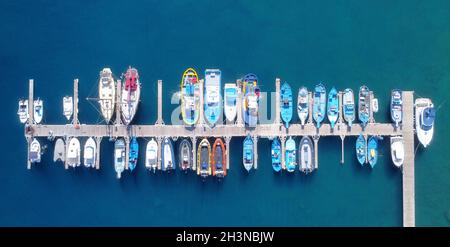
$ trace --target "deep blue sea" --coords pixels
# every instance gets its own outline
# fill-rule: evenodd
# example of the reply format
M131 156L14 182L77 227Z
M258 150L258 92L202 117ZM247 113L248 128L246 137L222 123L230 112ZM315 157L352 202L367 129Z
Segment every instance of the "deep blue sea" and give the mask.
M450 91L450 3L446 1L397 0L261 1L254 0L138 1L24 1L2 0L0 4L0 95L4 114L0 123L3 132L0 147L0 226L365 226L402 226L402 178L400 170L394 168L390 160L388 137L383 140L378 165L372 170L357 164L354 148L355 138L345 138L345 164L340 164L340 138L321 138L319 142L319 169L310 175L296 174L274 174L270 162L269 140L259 139L259 168L247 174L242 165L242 138L234 138L231 143L231 168L225 180L220 183L211 178L204 182L193 174L149 174L140 161L134 173L125 172L121 181L116 179L113 167L112 143L105 138L102 143L101 170L75 169L67 170L59 163L53 163L53 144L44 138L41 143L48 146L41 163L26 170L26 144L23 126L17 118L17 101L28 96L28 79L35 79L35 97L43 98L45 110L44 123L66 124L62 109L62 97L72 93L74 78L79 78L80 107L79 118L82 123L98 123L101 119L96 109L96 103L85 99L96 95L98 74L103 67L110 67L118 77L130 64L139 69L143 92L135 124L153 124L156 120L156 80L164 80L164 120L169 123L172 110L178 106L171 103L171 96L177 91L183 70L192 66L202 75L205 68L221 68L223 82L232 82L250 72L258 74L262 91L274 92L276 76L289 82L296 93L302 84L311 89L318 81L324 81L328 89L334 86L341 90L350 86L355 92L363 82L374 92L380 103L380 112L375 115L377 122L389 121L389 97L391 88L414 90L417 96L430 97L439 109L433 142L426 150L419 146L416 156L416 225L421 226L450 226L450 183L449 120L448 112ZM143 147L146 139L138 141Z

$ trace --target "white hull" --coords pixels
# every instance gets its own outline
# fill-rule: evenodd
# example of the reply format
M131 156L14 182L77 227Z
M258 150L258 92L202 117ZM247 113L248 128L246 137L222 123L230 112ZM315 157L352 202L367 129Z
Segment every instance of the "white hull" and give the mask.
M66 157L66 161L69 166L74 167L78 166L81 164L80 159L80 143L78 139L74 137L70 139L69 143Z
M33 112L34 110L33 116L36 123L39 124L41 123L43 116L43 101L39 99L38 99L34 101L33 108L34 106Z
M19 106L18 113L19 119L21 123L26 123L29 117L28 106L28 101L24 100L20 100L19 102Z
M304 172L309 172L313 170L312 163L311 164L312 158L312 154L311 149L309 145L303 145L299 148L301 148L301 171Z
M353 91L350 89L346 89L346 90L343 96L343 109L344 109L342 114L344 119L348 124L351 128L352 123L355 121L356 111L354 97ZM353 114L351 115L345 114L345 107L348 106L352 106L353 108Z
M65 96L63 99L63 113L67 120L71 120L70 119L73 113L73 98L69 96Z
M134 117L137 111L138 106L140 98L140 83L141 82L137 81L137 87L135 91L129 91L125 89L125 84L122 85L123 91L122 89L121 100L121 108L122 118L124 122L126 125L130 124Z
M236 85L232 83L226 83L224 89L224 110L225 116L228 122L234 122L236 118L237 114L237 108L236 104L237 96L237 90L238 90ZM227 94L227 89L229 88L233 88L236 90L236 94L232 96L231 96Z
M152 139L147 143L146 150L146 158L145 165L147 169L155 171L157 168L157 161L158 157L157 156L158 150L158 146L155 140L153 139Z
M391 144L391 157L393 162L396 167L400 167L403 165L404 161L404 146L403 137L399 136L394 136L393 138L392 136L390 140Z
M103 116L107 124L111 119L113 115L116 101L116 90L114 78L112 77L112 73L109 68L105 68L100 72L99 87L99 99L100 109Z
M34 139L31 144L30 147L30 152L29 154L30 162L35 163L39 163L41 160L41 148L40 143L36 140L38 139Z
M84 146L84 151L83 153L84 157L84 161L83 163L85 167L95 167L96 163L96 158L97 160L96 153L97 149L96 144L93 138L91 136L86 142Z
M302 126L305 125L307 119L309 114L309 101L308 103L309 94L306 88L302 87L303 88L300 88L297 99L297 113L300 120Z
M418 139L421 144L425 147L429 145L432 140L434 132L434 126L429 130L427 131L420 128L420 118L424 109L433 106L433 105L430 99L422 98L420 98L415 100L415 125Z

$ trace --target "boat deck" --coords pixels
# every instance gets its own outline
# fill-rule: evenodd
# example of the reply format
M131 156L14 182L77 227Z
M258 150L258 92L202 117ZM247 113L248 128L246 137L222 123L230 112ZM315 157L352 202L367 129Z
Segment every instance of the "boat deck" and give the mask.
M34 82L32 78L29 82L29 124L25 125L25 136L28 143L28 151L33 137L61 137L66 140L70 137L95 137L97 144L97 159L96 168L100 169L100 144L103 137L117 138L122 136L128 143L130 134L137 137L157 137L159 157L161 157L161 142L164 137L190 137L193 144L193 157L196 157L196 150L197 138L206 137L224 137L226 142L227 162L229 158L229 144L232 137L243 137L249 134L254 138L255 168L257 168L258 159L257 154L257 138L267 138L280 137L283 154L285 149L284 140L289 136L313 136L315 148L315 166L318 167L318 141L321 136L333 136L342 138L342 153L344 149L344 137L349 136L356 136L362 133L366 136L370 135L389 136L400 135L404 137L405 151L405 161L403 171L403 226L415 226L414 162L414 132L413 105L414 93L410 91L403 91L404 106L404 122L402 128L395 129L393 123L375 123L373 116L364 131L359 124L353 124L350 129L342 120L342 115L339 116L339 120L334 129L331 129L330 124L324 123L318 130L312 121L312 95L309 93L310 103L308 123L303 127L299 124L290 124L289 132L280 121L280 79L276 79L276 101L275 121L271 124L261 124L251 130L244 127L240 110L238 110L236 123L231 124L217 125L212 128L203 122L203 106L200 113L199 124L191 128L186 128L181 125L165 125L162 116L162 80L158 80L158 113L156 125L123 125L119 114L116 113L116 122L112 125L95 125L79 124L78 115L78 79L74 79L74 116L72 124L61 125L33 124L33 94ZM237 108L241 106L240 90L238 90ZM161 160L159 159L157 168L161 169ZM282 167L284 167L284 155L282 155ZM31 170L31 163L28 161L27 167ZM126 158L130 157L126 148ZM196 168L196 159L192 159ZM340 162L344 162L343 154ZM118 92L117 98L121 97ZM227 167L231 166L228 161ZM339 100L343 101L340 95ZM128 167L128 161L125 166Z

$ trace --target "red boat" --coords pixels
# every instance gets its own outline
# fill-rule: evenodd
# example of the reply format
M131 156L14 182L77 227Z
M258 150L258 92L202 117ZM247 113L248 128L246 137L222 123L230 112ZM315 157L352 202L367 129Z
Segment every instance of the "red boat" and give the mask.
M226 154L226 148L221 138L217 138L214 143L213 146L211 162L212 164L212 175L220 178L225 177L227 173Z

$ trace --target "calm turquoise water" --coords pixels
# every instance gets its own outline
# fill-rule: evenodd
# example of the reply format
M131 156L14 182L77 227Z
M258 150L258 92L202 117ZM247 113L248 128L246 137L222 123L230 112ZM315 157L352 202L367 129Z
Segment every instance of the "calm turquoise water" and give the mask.
M80 78L80 120L84 123L97 123L100 119L94 107L83 98L95 95L99 69L110 66L117 76L130 64L139 68L143 85L142 100L136 123L150 124L156 121L156 79L164 79L164 119L169 122L171 111L177 107L170 104L170 96L177 90L180 77L185 68L192 66L201 72L206 68L218 67L222 70L224 81L232 81L251 71L259 76L263 91L273 91L275 76L289 81L296 91L302 84L311 88L320 80L324 80L328 89L333 85L341 89L351 86L355 91L363 81L374 91L380 102L380 112L375 116L379 122L388 120L388 104L390 89L396 87L415 91L417 95L431 97L436 105L440 105L433 144L426 150L418 149L416 159L416 221L419 226L449 226L450 202L449 132L445 129L450 123L447 111L450 88L450 10L448 1L268 1L137 1L127 4L109 1L0 1L0 49L1 95L5 116L1 122L3 136L0 171L0 226L226 226L232 225L323 226L402 226L402 174L391 165L387 138L383 143L379 164L372 170L360 167L355 159L354 138L346 138L345 165L340 164L340 138L321 138L319 143L320 161L319 170L308 176L301 175L273 174L269 161L268 140L259 141L259 168L247 175L242 166L241 138L234 138L231 144L231 171L222 184L211 179L204 183L194 174L149 175L140 162L134 174L126 173L120 182L115 177L112 162L112 143L103 140L102 170L98 171L82 169L66 171L61 165L52 163L53 147L49 142L43 162L30 171L26 169L26 143L16 114L18 98L28 96L28 78L35 78L35 95L45 100L45 123L66 123L62 114L62 96L72 93L72 79Z

